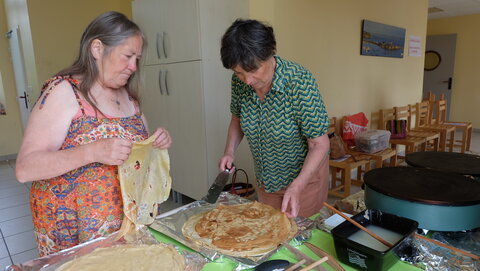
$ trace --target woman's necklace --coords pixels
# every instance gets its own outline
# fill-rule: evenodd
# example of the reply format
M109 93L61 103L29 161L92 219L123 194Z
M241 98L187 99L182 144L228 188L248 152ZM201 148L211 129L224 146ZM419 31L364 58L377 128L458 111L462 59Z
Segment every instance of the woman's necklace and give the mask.
M117 99L115 99L111 98L110 100L115 103L118 105L116 106L120 106L121 104L119 100Z
M118 94L114 97L116 98L111 98L110 96L110 100L117 105L117 109L120 110L121 103L118 98Z

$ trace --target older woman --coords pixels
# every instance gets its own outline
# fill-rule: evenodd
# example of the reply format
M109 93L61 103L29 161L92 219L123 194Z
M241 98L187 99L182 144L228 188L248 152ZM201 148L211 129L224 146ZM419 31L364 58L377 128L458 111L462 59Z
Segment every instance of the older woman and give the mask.
M224 67L233 70L232 83L232 96L230 109L232 113L224 155L219 162L220 171L232 167L236 150L244 135L247 139L254 159L255 171L259 188L258 192L259 200L285 212L290 217L300 216L307 217L319 211L327 197L328 185L328 160L329 140L326 133L329 125L327 113L315 80L310 72L298 64L276 56L276 44L273 28L255 20L236 20L227 30L222 39L221 46L221 57Z
M40 97L32 111L18 156L16 168L17 179L21 182L32 182L30 199L34 228L40 257L119 230L122 222L123 214L121 194L118 176L118 167L128 158L133 142L148 138L147 122L140 110L138 100L138 62L142 55L144 36L138 26L122 14L115 12L106 12L93 20L84 31L81 39L79 56L73 65L59 72L56 76L45 83ZM156 139L153 145L158 148L168 148L171 144L171 139L166 129L160 128L154 132Z

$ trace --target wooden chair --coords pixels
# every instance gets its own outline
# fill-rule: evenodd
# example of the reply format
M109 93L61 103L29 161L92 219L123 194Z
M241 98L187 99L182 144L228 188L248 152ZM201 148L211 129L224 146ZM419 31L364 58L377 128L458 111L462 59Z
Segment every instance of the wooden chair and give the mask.
M339 159L335 160L329 160L329 164L331 176L331 184L328 194L340 198L344 198L349 196L352 184L360 186L363 184L362 176L362 172L366 172L370 170L370 158L367 156L362 157L358 156L351 156L343 160ZM337 123L337 119L334 117L330 119L330 126L328 132L330 135L333 131L338 135L340 135ZM357 169L356 179L352 179L352 170ZM364 168L362 171L362 167Z
M374 153L368 153L362 152L354 148L352 149L348 149L348 153L354 156L364 155L369 156L374 162L375 160L375 166L376 168L380 168L384 166L384 164L393 167L397 166L397 154L396 150L392 148L388 148L384 150ZM342 120L341 124L341 128L347 117L343 117ZM388 159L388 164L387 162Z
M404 145L406 154L414 152L418 150L425 151L426 147L426 139L422 137L412 136L407 133L406 138L402 139L395 139L391 138L390 141L392 148L396 150L397 145ZM388 109L381 109L379 112L379 117L378 128L386 130L386 126L390 120L395 120L395 108L390 108ZM404 159L404 157L397 154L397 157Z
M428 118L429 124L436 124L436 117L435 109L434 105L436 100L436 95L431 92L428 92L428 93L424 99L421 101L424 102L428 101L429 105L428 110L429 108L428 114Z
M431 122L430 105L430 101L423 101L416 104L416 108L415 129L425 131L434 131L440 133L440 138L439 147L440 151L446 151L447 147L450 152L454 151L453 150L453 146L455 135L455 127L443 124L436 123L432 124ZM449 136L450 140L447 146L447 137Z
M425 138L426 142L426 147L427 149L430 145L432 150L437 151L439 147L440 133L433 131L427 131L419 129L412 128L412 117L416 118L416 107L409 105L404 106L394 107L395 113L395 120L407 120L407 125L406 127L408 135L418 137Z
M473 126L471 122L467 122L447 121L446 110L447 112L447 103L445 99L441 99L435 102L437 115L437 119L439 124L443 124L453 126L457 130L462 132L462 140L456 140L452 143L454 147L460 147L460 151L463 153L470 150L470 147L472 131ZM460 144L454 144L458 142ZM451 143L453 142L448 142Z

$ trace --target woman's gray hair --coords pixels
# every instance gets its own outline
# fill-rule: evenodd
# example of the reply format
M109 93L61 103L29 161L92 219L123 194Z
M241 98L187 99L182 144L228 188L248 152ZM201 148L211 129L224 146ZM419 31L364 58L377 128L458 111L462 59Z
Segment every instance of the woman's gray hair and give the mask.
M140 36L143 41L143 47L147 46L144 34L137 24L127 18L124 14L114 11L108 11L95 18L87 27L84 31L81 38L79 55L77 59L71 66L64 69L55 75L80 77L81 81L78 88L88 102L98 111L99 111L95 104L91 102L90 89L100 75L94 57L91 52L91 43L96 39L100 40L104 46L105 50L105 55L108 55L114 47L120 45L127 39L134 36ZM140 81L139 77L140 67L138 66L136 71L130 77L125 87L130 96L138 101L138 96Z

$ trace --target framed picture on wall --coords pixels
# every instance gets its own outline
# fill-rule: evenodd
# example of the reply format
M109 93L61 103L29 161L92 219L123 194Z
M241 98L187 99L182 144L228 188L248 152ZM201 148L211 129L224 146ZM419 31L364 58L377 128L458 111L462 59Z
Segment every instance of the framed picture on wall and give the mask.
M399 58L403 58L404 54L405 34L406 30L403 28L384 24L367 20L363 20L362 27L361 55L378 56Z

